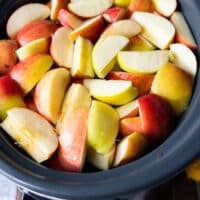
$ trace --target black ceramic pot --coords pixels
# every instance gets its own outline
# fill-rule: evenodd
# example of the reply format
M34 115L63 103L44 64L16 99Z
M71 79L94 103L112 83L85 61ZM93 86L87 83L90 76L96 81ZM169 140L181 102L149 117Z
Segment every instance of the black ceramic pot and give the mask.
M80 200L94 200L115 199L130 196L139 192L145 189L154 187L170 179L182 171L186 165L200 154L200 73L198 69L198 74L192 99L189 107L181 119L177 127L165 142L151 152L136 161L120 167L106 171L80 174L56 171L52 170L40 165L33 161L21 152L11 141L1 129L0 131L0 169L3 174L22 187L41 195L46 195L53 198ZM197 51L198 59L200 54L200 0L179 0L180 7L188 22L199 47ZM18 7L23 4L30 2L44 2L46 1L10 0L1 1L0 8L0 36L5 38L5 23L11 13Z

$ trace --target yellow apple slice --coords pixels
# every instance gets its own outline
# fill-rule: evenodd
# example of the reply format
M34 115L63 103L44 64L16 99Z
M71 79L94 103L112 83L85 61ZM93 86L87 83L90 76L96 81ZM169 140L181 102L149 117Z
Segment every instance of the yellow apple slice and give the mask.
M16 51L17 57L18 55L19 60L23 60L28 57L39 53L48 53L49 49L49 44L50 42L48 38L43 38L35 40L34 40L31 42L17 49Z
M114 0L114 5L117 6L122 7L126 7L130 4L131 0Z
M140 33L141 31L142 30L140 25L132 19L124 19L113 23L107 27L103 33L101 34L101 38L104 38L111 35L121 35L129 38L136 35Z
M71 73L73 77L88 77L92 78L94 77L94 73L92 59L92 55L93 45L90 40L84 38L80 36L79 36L75 42L74 48L73 63L71 70Z
M88 122L88 131L87 138L88 146L93 149L97 152L101 154L105 154L108 153L115 143L116 138L118 133L119 123L119 118L118 114L115 109L110 106L110 105L103 103L99 101L93 100L92 103L89 113Z
M120 51L117 56L118 62L121 68L122 69L128 72L137 73L145 73L149 74L150 73L154 73L159 70L161 66L169 61L170 55L170 51L168 50L154 50L150 51Z
M173 40L175 35L175 29L173 25L169 20L164 17L152 13L146 12L137 11L133 13L131 17L133 19L137 22L142 26L142 32L143 36L159 48L161 49L165 49L168 48L168 47Z
M113 68L116 61L116 59L117 53L121 50L127 45L129 41L126 37L118 35L111 35L113 36L109 36L104 39L101 39L95 44L92 55L93 63L94 70L96 74L99 78L104 78L112 69Z
M24 4L26 5L22 6L15 10L9 18L7 22L6 27L7 33L10 38L14 38L18 32L22 28L29 23L34 21L43 19L47 18L50 14L50 9L46 5L39 3L30 3L28 4Z
M28 109L16 107L9 110L8 109L7 115L8 115L6 119L1 123L1 127L22 147L33 159L40 163L48 159L54 152L57 148L58 144L58 140L56 132L54 130L53 126L46 120L38 114Z
M81 17L88 18L96 16L102 13L106 10L112 6L113 2L113 0L100 0L102 1L96 0L86 0L82 1L74 1L68 4L68 9L73 13Z
M195 49L197 48L197 45L192 34L188 25L185 19L185 18L181 12L177 11L178 12L174 12L170 19L174 25L176 29L176 41L182 43L186 45L190 48Z
M91 164L98 169L103 170L109 170L107 169L111 168L112 164L114 159L116 146L114 144L113 146L109 152L105 154L101 154L95 151L94 149L90 148L87 149L87 161Z
M71 29L67 27L61 27L53 34L50 48L50 52L53 58L58 65L64 67L71 68L72 64L73 55L74 45L73 41L69 38L69 34L71 33Z
M153 0L153 4L155 9L156 9L157 12L166 17L167 17L171 16L176 9L177 7L177 0Z
M50 18L52 20L56 20L60 9L67 9L67 6L68 0L51 0L50 3L51 3Z
M133 117L139 114L139 110L138 103L137 99L135 100L134 100L124 105L117 107L116 109L119 115L120 119L126 118L129 117Z
M59 112L61 108L62 102L63 101L66 90L67 87L70 81L70 76L69 71L65 68L57 68L47 72L42 78L37 85L34 92L34 101L38 111L47 119L51 122L55 124L57 120Z
M141 133L137 132L133 132L133 133L125 137L121 140L117 146L116 151L116 153L113 165L115 167L120 165L125 164L135 159L143 153L146 149L148 144L147 140Z
M133 86L131 81L119 80L114 80L94 79L86 79L84 80L84 84L89 90L91 95L95 98L102 101L112 105L122 105L127 103L137 97L138 93L137 89Z
M177 64L176 65L184 70L190 74L194 77L196 76L197 70L197 60L195 55L192 50L183 44L179 43L175 43L170 45L170 49L174 56L173 63Z

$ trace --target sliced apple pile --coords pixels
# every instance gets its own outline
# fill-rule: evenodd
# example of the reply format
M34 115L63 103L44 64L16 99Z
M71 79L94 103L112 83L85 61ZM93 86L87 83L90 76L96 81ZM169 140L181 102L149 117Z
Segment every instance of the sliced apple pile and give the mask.
M59 170L74 172L82 172L89 164L100 170L107 170L134 161L163 142L172 131L181 115L187 110L191 100L197 71L197 59L194 51L197 47L190 28L181 12L177 10L178 0L52 0L48 4L34 3L29 3L16 9L9 17L6 25L7 37L0 40L0 126L35 160L40 163L46 161L49 167Z

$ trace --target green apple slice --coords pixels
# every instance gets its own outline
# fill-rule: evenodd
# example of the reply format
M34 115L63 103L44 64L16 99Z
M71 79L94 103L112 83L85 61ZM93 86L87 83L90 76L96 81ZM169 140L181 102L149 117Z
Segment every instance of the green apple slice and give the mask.
M108 153L115 143L116 138L118 133L119 125L119 116L115 109L110 106L110 105L103 103L99 101L93 100L92 103L89 114L88 121L88 132L87 136L88 146L92 148L97 152L101 154L105 154Z
M118 52L121 50L128 44L129 40L129 39L123 36L117 35L111 35L113 36L109 36L104 39L101 39L95 44L92 55L93 63L94 70L96 74L99 78L104 78L112 69L113 68L116 61L116 57Z
M169 61L170 55L170 51L166 50L154 50L150 51L120 51L117 56L118 62L121 68L122 69L128 72L137 73L145 73L149 74L150 73L154 73L160 69L163 65Z
M97 99L112 105L122 105L127 103L137 97L138 93L137 89L133 86L131 81L119 80L114 80L94 79L85 79L84 81L84 85L89 89L91 96L92 96Z

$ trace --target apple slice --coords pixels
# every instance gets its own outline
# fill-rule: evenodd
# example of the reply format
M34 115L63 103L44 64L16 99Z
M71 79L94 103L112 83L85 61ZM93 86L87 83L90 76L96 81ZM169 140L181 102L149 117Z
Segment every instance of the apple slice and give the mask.
M137 116L139 113L138 103L137 99L135 100L134 100L124 105L117 107L116 109L119 115L120 119L126 118L133 117Z
M116 138L118 133L119 122L119 118L118 114L114 108L113 108L109 105L99 101L93 100L92 103L89 113L88 122L88 127L87 140L88 146L96 151L97 153L104 154L108 153L111 149L115 143Z
M86 79L83 81L85 86L89 89L91 95L95 98L99 100L107 103L113 105L122 105L127 103L136 98L138 93L136 88L132 86L132 85L131 81L117 80L113 80L95 79Z
M65 68L57 68L47 72L38 83L34 91L34 101L38 111L41 114L47 119L54 124L56 123L59 114L66 90L70 82L70 76L69 71Z
M193 79L196 76L197 72L197 60L195 55L191 50L191 49L184 45L180 43L175 43L170 45L170 49L174 56L173 63L174 63L179 67L180 67L187 72L192 75Z
M117 57L118 63L120 66L120 68L128 72L137 73L145 73L147 74L154 73L159 70L162 66L163 65L169 61L170 55L170 51L168 50L153 50L151 51L121 51L119 52Z
M57 20L57 17L60 9L67 9L68 1L69 0L51 0L50 3L51 3L50 18L52 20Z
M120 127L119 131L121 136L124 137L129 135L136 131L137 132L142 133L143 135L144 131L142 124L141 117L139 116L134 116L136 117L131 117L125 118L121 120L120 121Z
M110 23L111 23L115 22L124 18L126 14L126 9L121 7L113 7L109 9L108 8L105 12L104 10L103 16L106 21Z
M52 41L50 47L50 51L51 55L56 63L60 66L63 67L71 68L72 66L73 58L74 44L72 40L70 40L69 35L71 33L71 29L67 27L61 27L54 33L52 37Z
M102 13L113 5L113 0L100 0L102 1L96 0L86 0L82 1L75 1L68 4L68 9L74 14L84 18L88 18L96 16Z
M58 141L56 133L52 125L42 117L38 114L28 109L16 107L16 108L9 109L7 113L8 115L6 119L1 123L1 127L22 147L33 159L40 163L50 158L57 148L58 144Z
M26 94L31 91L36 84L51 67L53 63L53 61L51 57L47 54L37 54L24 59L24 60L19 62L14 66L13 67L10 73L10 75L20 86L25 94Z
M101 38L104 38L113 35L121 35L129 38L136 35L140 33L141 31L142 30L140 25L133 20L131 19L124 19L113 23L107 27L101 35Z
M112 167L112 165L115 155L115 151L116 147L114 144L113 146L109 152L105 154L101 154L95 151L94 149L90 148L87 149L87 161L91 164L98 169L103 170L107 170Z
M34 40L42 38L48 38L58 29L59 25L49 20L38 20L28 24L21 29L20 30L17 34L16 37L17 42L22 46L23 46L28 43Z
M7 114L7 110L14 107L25 107L25 104L23 100L23 97L21 89L17 83L9 76L5 75L0 77L0 106L1 104L0 111L0 121L4 120L6 118Z
M197 47L197 45L192 34L188 25L182 13L177 11L178 12L174 12L170 19L174 25L176 29L176 41L185 44L187 46L192 49L196 49Z
M133 73L117 71L111 71L106 78L110 80L126 80L131 81L134 86L138 89L138 96L141 96L149 93L151 89L152 82L154 78L154 75L152 74L143 74Z
M173 25L169 20L164 17L152 13L146 12L137 11L133 13L131 17L133 19L141 25L142 27L143 33L142 31L143 36L159 48L161 49L165 49L168 48L168 47L173 40L175 35L175 29Z
M176 9L177 7L177 0L167 0L169 1L163 0L153 0L154 7L158 13L166 17L167 17L171 16Z
M0 40L0 53L1 51L0 58L0 74L3 75L8 73L14 64L15 65L17 62L17 56L15 52L17 50L18 46L17 42L14 40L4 39L6 40L1 39L3 40Z
M99 78L104 78L113 68L116 61L116 57L118 52L124 48L128 43L130 41L126 37L118 35L111 35L113 36L109 36L104 39L101 39L95 44L92 55L93 63L94 70L96 74Z
M99 16L91 18L87 20L78 27L71 32L70 37L71 39L76 40L78 36L81 36L90 40L93 42L95 42L99 36L103 28L104 22L102 15L99 15Z
M57 18L60 23L64 26L68 27L72 29L78 28L83 22L82 20L68 11L64 9L60 9L58 13L58 14Z
M17 57L18 55L19 60L23 60L28 57L36 54L43 53L48 53L49 49L49 46L50 42L49 38L42 38L40 39L34 40L31 42L30 42L22 47L18 48L16 51Z
M10 38L14 38L19 31L26 25L34 21L39 20L46 19L50 14L50 9L46 5L39 3L29 3L22 6L15 10L9 18L6 25L7 34Z
M141 133L137 132L133 132L133 133L123 138L118 144L116 150L115 158L113 164L114 168L115 167L125 164L138 158L143 153L144 153L147 148L148 144L148 142L146 138Z
M144 51L155 50L156 48L156 47L141 35L136 35L132 37L131 36L130 41L128 47L129 50L138 51Z
M122 7L126 7L130 4L131 0L114 0L114 5L117 6Z
M93 44L90 42L91 41L80 36L76 39L75 43L74 48L73 62L71 70L71 75L74 77L80 77L85 78L83 77L92 78L94 77L94 73L92 60L92 56Z
M131 0L131 1L128 7L128 10L132 13L136 11L152 12L153 11L153 7L152 0Z
M171 105L175 111L177 115L181 115L184 112L188 105L192 94L193 86L193 77L182 69L178 67L171 63L166 63L156 74L152 84L151 91L151 92L161 96L162 97L166 99Z

